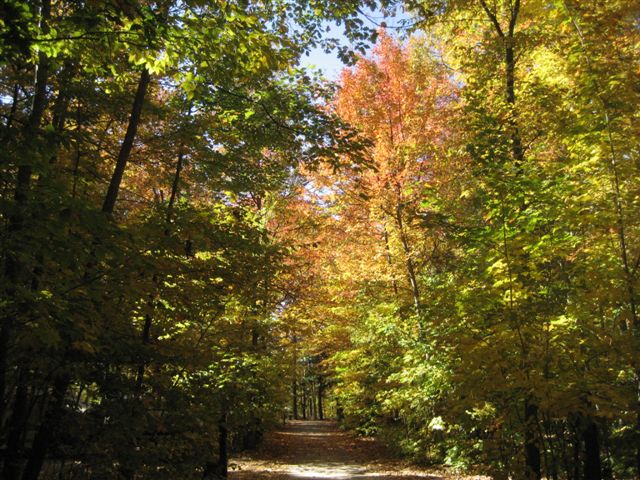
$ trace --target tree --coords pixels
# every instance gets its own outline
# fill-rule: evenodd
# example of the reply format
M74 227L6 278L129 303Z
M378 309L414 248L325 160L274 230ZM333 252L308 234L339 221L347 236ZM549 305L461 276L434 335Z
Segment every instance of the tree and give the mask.
M52 4L45 1L38 4L12 2L6 6L15 23L2 26L2 90L11 94L11 103L3 106L3 179L2 228L3 289L0 370L0 439L4 445L3 478L37 479L54 458L61 458L60 473L69 468L84 470L90 475L134 477L162 475L185 478L202 475L203 461L218 452L216 472L225 473L227 443L255 419L266 426L276 410L281 385L265 372L274 372L276 340L266 334L262 350L237 332L249 324L267 323L277 306L278 292L270 288L280 271L281 247L269 237L267 224L248 202L252 193L277 196L299 164L334 160L340 150L351 150L349 129L316 105L324 90L316 80L294 66L302 53L320 42L321 23L332 18L347 22L350 36L361 43L371 35L355 18L357 1L337 9L321 3L295 2L132 3Z

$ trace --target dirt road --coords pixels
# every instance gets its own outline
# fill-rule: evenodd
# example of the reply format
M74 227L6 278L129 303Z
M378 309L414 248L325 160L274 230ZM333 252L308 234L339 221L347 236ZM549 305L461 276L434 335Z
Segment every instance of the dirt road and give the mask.
M482 477L456 476L448 473L407 468L406 464L392 458L384 447L374 440L357 438L338 429L335 423L327 421L291 421L282 429L271 434L265 441L259 450L232 460L236 469L230 471L230 480L329 479L381 480L387 478L398 480L426 480L480 479Z

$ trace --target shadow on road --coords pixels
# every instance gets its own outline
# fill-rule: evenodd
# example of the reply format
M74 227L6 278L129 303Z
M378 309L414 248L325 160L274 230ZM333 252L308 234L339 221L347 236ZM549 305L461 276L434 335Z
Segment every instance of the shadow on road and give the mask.
M374 480L390 479L403 480L445 480L445 477L426 473L403 472L398 463L381 444L370 439L361 439L341 431L333 421L291 421L282 429L271 434L260 449L249 456L236 460L240 469L230 474L230 480L279 480L306 479L310 480L337 479Z

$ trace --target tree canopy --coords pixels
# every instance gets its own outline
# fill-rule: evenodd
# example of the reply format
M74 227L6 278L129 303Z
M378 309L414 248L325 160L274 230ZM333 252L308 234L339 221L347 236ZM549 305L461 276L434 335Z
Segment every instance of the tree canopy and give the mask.
M0 264L0 475L3 480L69 479L226 478L230 452L251 448L282 418L338 418L345 427L381 438L407 458L501 478L594 480L640 476L640 185L640 6L636 1L445 0L371 0L97 1L5 0L0 5ZM328 50L349 63L335 83L300 65L302 58L316 47ZM401 32L367 26L366 12L403 8L410 18ZM328 38L331 23L340 26L342 38Z

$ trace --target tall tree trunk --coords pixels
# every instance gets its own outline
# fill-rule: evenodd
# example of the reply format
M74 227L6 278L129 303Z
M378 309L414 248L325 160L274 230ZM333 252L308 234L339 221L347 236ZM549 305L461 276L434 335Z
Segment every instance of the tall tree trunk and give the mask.
M59 375L54 382L53 393L51 403L48 407L44 420L41 424L34 439L24 472L23 471L22 480L37 480L40 474L53 434L56 430L61 418L64 408L64 402L67 390L70 384L70 377L66 375Z
M525 433L524 438L525 460L526 476L527 480L541 480L541 459L540 450L536 440L536 428L538 408L534 399L526 398L524 407Z
M116 164L103 204L102 211L108 214L112 214L114 210L123 176L135 139L148 86L150 82L150 72L145 68L140 75L131 111L127 128L117 159ZM143 327L142 338L143 345L148 343L151 324L151 315L148 313L145 317L145 323ZM144 374L145 365L142 361L138 368L136 379L136 395L141 392ZM136 473L131 468L122 468L122 476L127 479L132 479Z
M383 236L385 244L385 248L387 263L390 268L391 273L393 276L393 272L392 265L393 265L390 247L389 242L389 237L386 225L384 227ZM397 299L398 296L398 288L396 278L395 280L395 276L392 280L392 287L394 294Z
M584 450L584 474L583 476L584 480L602 480L602 474L601 457L599 435L597 426L593 419L589 418L583 432Z
M636 480L640 480L640 446L636 446ZM637 414L636 427L636 434L637 442L640 443L640 413Z
M298 398L297 385L297 381L294 377L294 379L292 383L292 406L293 410L292 411L293 419L298 420Z
M574 436L575 438L573 446L573 467L572 476L573 480L580 480L580 461L581 447L582 443L577 431L576 431Z
M298 339L295 333L292 337L293 353L293 382L292 386L293 402L293 415L295 420L298 420L299 416L298 407L298 368L298 356L297 345Z
M516 0L511 4L511 8L509 22L506 31L500 24L499 16L495 10L491 10L485 0L479 0L481 5L492 24L498 36L503 43L504 47L505 83L505 99L512 109L509 115L508 122L512 146L512 154L515 164L518 165L524 160L524 150L522 145L522 141L515 117L516 113L514 109L516 103L515 82L516 61L515 44L514 35L520 9L520 0Z
M338 400L336 403L336 419L340 422L344 420L344 409Z
M184 160L186 153L186 148L184 144L180 144L175 171L171 189L170 196L167 207L166 221L168 225L171 223L175 202L177 200L180 190L180 185L181 175L184 164ZM193 106L190 102L187 111L187 117L191 118Z
M407 275L410 285L415 309L417 314L420 315L421 309L420 295L419 290L415 268L407 236L405 231L404 222L402 216L402 208L399 204L396 209L396 218L395 218L399 232L399 235L405 256Z
M514 106L516 98L515 95L515 69L516 65L513 35L512 32L505 40L506 87L506 100L509 105ZM516 121L515 112L511 111L509 118L509 123L511 140L512 154L516 166L520 166L524 159L524 151L521 136Z
M9 422L2 475L2 480L18 480L22 464L22 449L28 414L28 395L26 383L24 376L20 375L14 399L11 418Z
M10 330L9 323L10 319L5 318L2 326L0 329L0 433L4 428L4 421L8 405L7 383L8 354L10 335Z
M611 121L610 104L600 93L596 93L597 98L601 105L606 127L607 140L609 148L609 164L612 176L611 182L614 192L613 199L616 216L619 252L627 294L628 307L631 318L631 327L634 335L640 335L640 317L638 310L636 287L636 273L632 270L629 259L626 231L625 213L623 203L620 175L618 165L619 154L616 149ZM635 371L638 393L636 419L636 478L640 480L640 367L632 361L632 366ZM583 33L577 19L566 1L562 2L575 29L584 52L587 67L591 70L591 61ZM590 75L596 92L602 92L603 88L599 83L596 75ZM621 329L625 331L630 328L624 319L621 323Z
M225 411L221 417L218 426L219 430L218 445L219 450L218 455L217 474L225 479L228 475L228 438L227 415Z
M50 65L48 57L41 51L35 71L34 92L30 113L24 129L24 150L30 155L30 145L38 135L47 104L47 85ZM33 158L26 158L18 166L14 197L17 207L14 213L10 215L8 232L12 235L16 235L24 228L25 212L31 180ZM9 349L12 335L17 319L12 316L3 319L0 334L0 419L4 418L8 406L7 373L9 366ZM4 273L7 283L6 293L8 298L16 299L18 285L22 282L24 266L15 251L6 256ZM19 452L22 431L9 431L3 474L4 479L15 478L16 473L15 468L16 456ZM16 402L12 418L20 420L9 428L23 428L26 420L21 418L26 413L27 389L20 374L15 400L22 398L22 402ZM49 33L49 21L51 17L51 0L42 0L40 7L40 29L43 34ZM24 310L25 305L18 305L18 311Z
M324 420L323 402L324 384L322 376L319 377L318 386L318 391L317 389L318 396L318 401L317 399L318 407L318 416L320 420Z
M155 306L155 292L158 281L158 277L155 273L152 278L153 285L152 288L152 293L149 293L147 301L147 311L141 334L141 341L143 348L149 345L151 340L151 330L153 318L153 313ZM138 367L138 370L136 380L136 389L137 395L141 393L143 384L145 368L146 368L146 363L143 359Z
M520 0L515 0L509 3L509 20L506 29L500 24L500 17L496 10L492 10L485 0L478 0L493 26L504 47L505 85L505 100L511 108L507 122L509 129L509 136L511 140L511 152L514 165L519 166L524 162L524 152L521 136L517 125L516 112L516 99L515 82L516 66L515 31L520 10ZM524 408L525 429L524 436L524 447L526 474L528 479L537 480L541 479L541 453L536 441L537 405L534 398L526 398Z
M128 124L127 130L118 155L115 168L104 201L102 211L109 214L113 213L115 205L125 169L131 152L136 135L147 89L150 82L150 72L145 68L142 72L140 76Z
M150 342L150 334L152 322L152 315L148 312L145 316L145 320L141 336L142 344L143 346L147 346ZM142 361L141 362L138 367L136 378L136 391L138 395L141 393L144 379L144 374L146 366L146 362Z
M70 93L70 86L76 70L75 65L67 60L64 65L63 70L60 75L60 89L52 108L52 124L55 132L59 135L63 133L72 96ZM57 163L59 150L57 142L51 146L51 153L49 159L49 164L53 165Z
M302 393L302 399L301 403L302 413L302 419L305 420L307 419L307 403L306 388L303 384Z
M183 167L184 158L185 154L183 146L181 147L178 155L174 177L172 184L170 197L168 203L166 220L167 224L171 224L173 212L175 202L177 198L179 191L180 178Z

